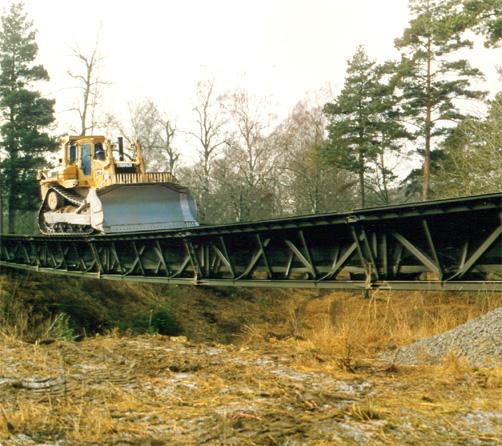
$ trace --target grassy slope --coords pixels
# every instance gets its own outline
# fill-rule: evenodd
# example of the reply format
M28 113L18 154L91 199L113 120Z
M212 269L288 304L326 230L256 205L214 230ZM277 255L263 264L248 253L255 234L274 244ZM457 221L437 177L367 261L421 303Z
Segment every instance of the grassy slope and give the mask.
M137 319L148 318L152 310L163 306L173 314L181 327L181 333L193 340L227 342L234 340L246 325L282 326L287 322L290 312L310 294L301 292L286 292L282 290L256 290L221 288L202 288L186 286L171 286L136 284L72 278L23 272L15 273L5 270L5 274L0 276L0 323L3 316L3 327L9 327L22 336L25 331L28 338L43 334L44 322L59 313L68 314L71 325L77 335L105 333L116 327L135 330Z
M41 334L33 328L60 313L68 314L71 325L77 335L105 333L116 327L135 329L135 320L150 316L152 309L164 306L172 313L180 325L182 334L195 341L231 342L243 336L274 337L305 336L328 349L334 349L337 343L353 344L356 350L369 352L373 349L406 343L416 338L434 335L474 318L502 304L502 295L494 293L464 293L374 292L369 300L362 299L360 293L301 290L190 287L137 284L78 279L31 273L11 273L7 270L0 277L0 314L4 327L15 325L17 330Z

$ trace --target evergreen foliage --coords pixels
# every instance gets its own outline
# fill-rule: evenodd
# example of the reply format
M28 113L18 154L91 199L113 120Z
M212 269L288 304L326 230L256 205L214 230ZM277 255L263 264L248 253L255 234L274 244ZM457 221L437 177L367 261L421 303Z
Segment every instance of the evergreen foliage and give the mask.
M38 49L32 24L24 13L22 3L14 3L7 14L1 18L0 39L0 111L3 123L0 127L1 140L0 145L1 157L0 168L2 180L2 195L6 197L9 232L15 232L16 212L22 210L31 210L36 208L39 194L35 178L36 170L46 164L45 155L48 150L55 149L55 143L45 130L54 120L54 101L42 97L41 93L34 89L34 83L49 80L48 74L42 65L35 64Z
M369 161L375 159L377 152L376 138L378 123L375 115L377 103L374 99L378 90L378 84L375 78L374 71L375 63L368 58L363 47L358 47L353 57L348 63L344 87L334 103L327 103L324 110L329 121L327 128L329 133L328 139L327 158L340 167L357 174L359 179L359 196L361 208L365 206L365 183L364 178L369 168Z
M485 47L496 46L502 39L502 1L498 0L464 0L463 10L464 16L468 22L468 26L485 37Z
M490 107L486 118L482 120L467 118L458 125L443 145L444 158L438 165L437 174L435 181L438 194L443 197L470 195L502 191L502 93L499 93L494 100L490 102Z

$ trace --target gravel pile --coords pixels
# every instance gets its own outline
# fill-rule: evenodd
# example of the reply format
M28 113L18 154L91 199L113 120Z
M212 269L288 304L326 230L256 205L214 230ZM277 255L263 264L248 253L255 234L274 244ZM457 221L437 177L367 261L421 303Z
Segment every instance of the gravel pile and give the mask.
M387 352L382 355L382 359L390 360L396 363L405 364L430 364L440 362L449 352L453 352L462 357L467 359L473 364L479 365L496 362L502 364L502 306L488 313L477 319L468 322L455 328L435 336L421 340L392 352Z

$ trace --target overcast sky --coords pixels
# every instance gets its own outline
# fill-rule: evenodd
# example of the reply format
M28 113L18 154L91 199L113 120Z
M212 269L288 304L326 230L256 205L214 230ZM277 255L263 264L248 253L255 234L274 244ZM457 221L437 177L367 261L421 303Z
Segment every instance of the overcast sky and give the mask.
M66 72L77 63L71 55L71 48L77 46L85 52L93 47L98 31L100 51L103 57L101 78L111 83L105 88L103 107L108 111L126 117L127 104L148 97L153 98L161 109L176 119L180 128L187 128L193 121L193 109L197 81L214 77L220 90L244 87L253 95L270 97L277 114L284 117L290 108L309 91L317 91L329 85L336 94L343 84L347 58L351 57L357 45L364 44L370 57L382 61L396 56L392 41L401 34L408 21L407 0L146 0L139 1L84 0L25 0L26 9L38 32L39 59L49 71L51 81L45 92L56 99L58 130L65 133L71 126L78 127L78 115L68 111L78 94ZM494 51L478 50L470 55L472 61L487 73L487 87L494 91L502 88L495 75ZM9 0L0 0L3 11L9 6Z

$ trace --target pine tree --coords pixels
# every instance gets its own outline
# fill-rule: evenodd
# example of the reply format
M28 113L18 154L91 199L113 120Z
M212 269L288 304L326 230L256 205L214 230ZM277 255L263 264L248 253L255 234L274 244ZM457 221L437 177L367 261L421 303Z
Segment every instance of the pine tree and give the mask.
M386 152L400 150L400 140L409 136L398 119L399 113L393 84L382 81L388 74L388 67L380 67L368 58L363 47L359 47L348 64L344 88L334 102L325 105L324 111L328 119L328 137L327 146L324 150L325 159L341 168L357 174L359 181L359 194L360 206L364 207L367 201L366 181L367 175L373 171L378 174L380 191L378 191L382 201L388 201L388 185L392 175L384 162Z
M387 62L382 65L377 66L374 73L376 84L376 89L373 99L374 103L373 108L374 115L377 122L376 156L374 162L374 176L372 183L378 201L388 205L391 201L390 192L391 183L398 178L397 174L390 169L388 165L387 155L391 154L395 161L402 152L404 144L414 138L412 134L405 126L403 120L403 112L401 106L401 99L397 91L395 79L396 64L392 62Z
M452 124L464 118L458 107L457 99L482 99L485 93L471 88L471 80L482 77L482 73L477 69L472 67L466 59L454 59L455 51L472 47L472 42L464 38L467 23L458 12L459 0L410 0L410 12L414 17L404 32L402 37L396 40L395 44L402 54L399 74L403 91L403 107L411 122L417 130L416 135L424 144L418 151L423 156L422 175L422 200L428 199L430 191L431 163L431 154L436 137L447 134Z
M54 121L54 101L42 97L40 93L33 89L33 83L50 79L44 67L34 63L38 50L32 23L24 12L22 3L14 3L1 19L0 38L0 111L3 123L0 127L1 142L0 147L2 158L0 169L3 182L2 187L6 200L6 208L8 215L8 232L14 232L16 223L16 212L20 210L31 210L35 208L39 196L35 179L36 169L45 164L44 154L48 150L56 148L54 142L44 130Z
M327 103L324 108L325 113L328 119L328 143L325 155L327 159L342 168L357 174L359 181L359 192L360 206L364 208L366 195L365 186L365 175L368 169L368 161L376 157L376 147L374 143L376 138L377 124L373 112L374 102L373 98L377 89L373 74L375 63L368 58L363 47L358 47L353 57L348 63L344 87L334 103Z

